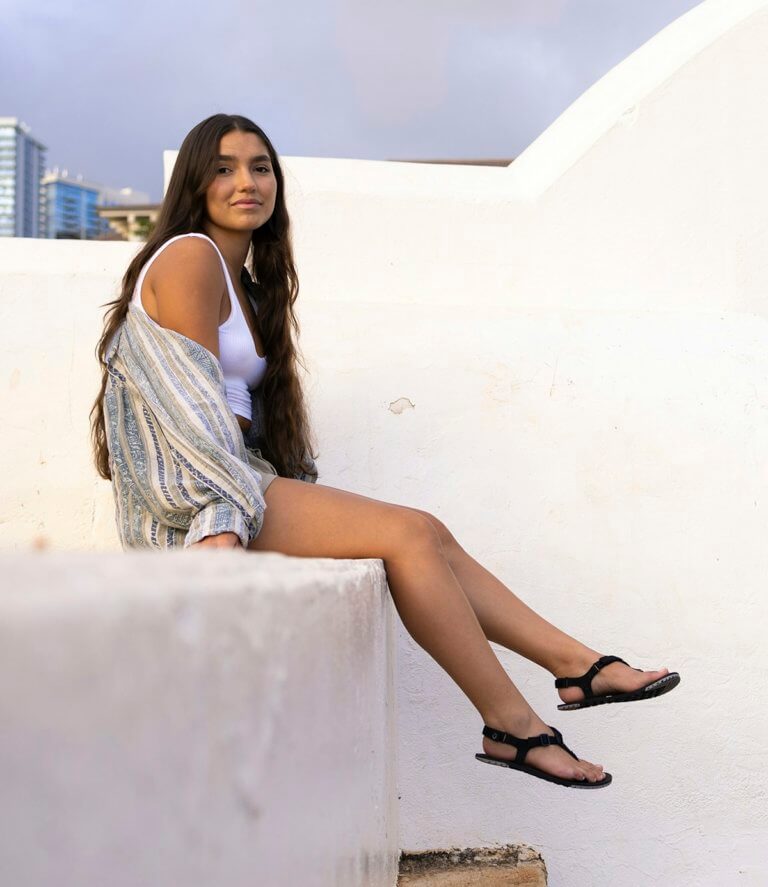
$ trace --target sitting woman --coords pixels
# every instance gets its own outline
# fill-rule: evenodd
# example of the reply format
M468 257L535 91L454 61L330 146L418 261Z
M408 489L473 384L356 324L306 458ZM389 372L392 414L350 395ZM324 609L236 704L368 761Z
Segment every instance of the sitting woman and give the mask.
M96 465L101 476L113 482L119 535L124 548L231 547L305 557L381 558L397 611L413 638L445 669L476 708L484 722L481 761L507 767L565 786L598 789L612 780L602 767L579 759L525 701L500 664L488 641L499 643L547 669L556 679L562 710L645 699L673 690L680 676L667 670L641 671L578 642L536 614L468 554L439 520L429 513L318 484L307 413L298 371L297 324L294 308L298 290L280 160L265 132L242 116L217 114L196 125L182 143L155 230L126 270L120 297L110 304L97 352L103 371L102 385L91 414Z

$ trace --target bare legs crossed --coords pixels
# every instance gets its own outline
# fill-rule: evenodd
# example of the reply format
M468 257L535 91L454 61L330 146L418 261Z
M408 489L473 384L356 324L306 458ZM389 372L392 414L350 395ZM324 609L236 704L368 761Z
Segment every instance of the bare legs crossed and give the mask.
M541 618L463 550L444 525L428 513L316 484L277 477L265 492L267 507L261 532L249 548L305 557L382 558L394 604L408 632L454 680L476 708L485 723L522 738L550 731L515 687L487 641L492 640L543 666L556 676L581 674L600 656ZM602 778L602 767L583 761L576 761L556 745L531 749L525 763L557 776L597 782ZM666 670L642 673L616 662L597 674L594 689L632 690L666 674ZM484 752L500 758L514 758L514 748L483 738ZM559 691L564 702L582 697L578 687Z

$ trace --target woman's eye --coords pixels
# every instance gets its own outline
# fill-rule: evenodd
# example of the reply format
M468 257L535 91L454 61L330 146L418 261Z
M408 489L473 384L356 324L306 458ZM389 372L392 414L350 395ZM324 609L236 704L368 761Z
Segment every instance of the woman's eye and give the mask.
M217 169L217 173L220 173L229 171L229 168L227 167L220 167Z
M257 171L265 173L266 173L270 172L269 167L263 166L258 166L260 167L256 167Z

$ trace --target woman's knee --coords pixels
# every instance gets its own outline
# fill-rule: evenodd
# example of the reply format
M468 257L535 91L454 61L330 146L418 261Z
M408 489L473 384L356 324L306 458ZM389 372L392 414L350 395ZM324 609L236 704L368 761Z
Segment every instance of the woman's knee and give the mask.
M428 522L436 534L442 549L446 554L459 547L455 538L449 529L440 520L430 513L420 509L409 508L407 509L419 515Z
M398 516L398 546L401 551L412 551L416 549L421 550L442 552L442 543L438 530L425 513L415 509L404 508Z

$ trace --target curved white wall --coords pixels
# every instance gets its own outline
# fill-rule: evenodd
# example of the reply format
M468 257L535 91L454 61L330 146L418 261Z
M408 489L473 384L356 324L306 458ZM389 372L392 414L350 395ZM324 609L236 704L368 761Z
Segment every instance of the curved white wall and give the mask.
M559 715L551 677L499 650L512 675L574 748L604 763L616 779L608 791L578 797L476 763L481 729L474 711L439 668L400 630L400 743L401 847L409 850L526 841L542 849L554 887L762 884L766 824L766 709L758 701L767 675L761 650L768 562L764 541L768 492L768 234L765 187L768 2L708 0L647 45L588 93L507 170L292 158L286 161L302 284L302 342L310 370L308 389L320 445L320 482L433 511L449 525L466 548L532 605L591 644L645 666L661 663L682 670L684 683L673 695L653 703ZM0 315L9 345L0 358L7 443L0 455L0 505L5 545L23 546L41 532L58 548L114 545L109 489L93 479L85 450L86 418L96 381L90 355L99 324L95 306L109 298L134 246L20 241L0 244ZM38 359L30 360L27 336L33 327L39 337ZM423 736L424 722L437 727L439 738Z
M684 682L676 693L655 703L559 715L551 679L503 650L502 659L535 704L581 753L605 763L616 779L610 791L578 798L470 761L480 741L476 719L441 672L405 637L401 653L402 745L403 847L485 844L521 838L543 850L553 886L664 885L766 884L766 775L763 632L768 559L764 542L768 487L768 275L764 156L768 156L768 120L763 110L767 84L768 4L708 3L659 37L667 57L678 44L677 68L656 70L657 48L649 44L568 112L507 171L510 205L496 263L485 243L477 249L478 224L468 225L474 261L498 271L498 285L472 292L461 318L459 344L440 365L447 381L430 424L444 445L445 458L432 461L434 488L426 497L469 549L533 605L598 648L645 666L661 663L681 669ZM423 740L424 721L444 725L440 743ZM465 262L468 256L458 236L455 249Z

